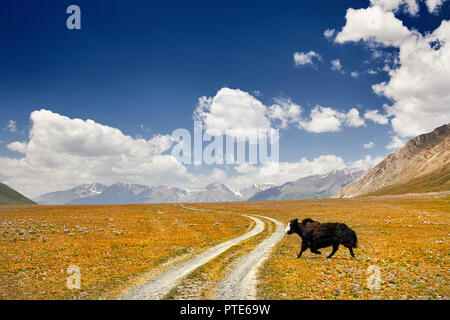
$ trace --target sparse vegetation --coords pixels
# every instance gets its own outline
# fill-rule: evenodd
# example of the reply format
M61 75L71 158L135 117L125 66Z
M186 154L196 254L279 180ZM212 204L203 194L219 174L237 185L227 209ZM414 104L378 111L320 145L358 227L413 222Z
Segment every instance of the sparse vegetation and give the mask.
M358 233L358 247L355 251L357 259L352 259L347 250L341 248L332 259L325 259L331 248L323 249L321 257L307 251L300 260L295 258L300 249L300 239L297 235L285 236L275 249L260 271L259 297L265 299L450 299L450 278L448 273L450 253L449 239L450 235L449 221L450 203L450 195L416 196L371 197L349 200L337 199L252 203L228 205L220 205L229 210L266 215L287 223L291 219L296 217L303 218L309 217L322 222L344 222ZM379 290L372 290L367 287L367 280L371 274L366 271L372 265L379 267L381 274L381 285Z
M272 233L276 228L275 224L269 221L266 221L265 228L263 232L234 246L216 258L199 268L187 277L166 296L166 299L190 300L193 299L215 299L215 292L219 283L243 256L251 252L255 247Z
M108 292L121 287L134 277L144 273L165 263L171 259L189 253L196 253L216 244L238 236L246 232L250 226L247 218L224 213L202 212L187 210L175 205L116 205L112 206L50 206L0 207L0 299L95 299L104 297ZM67 269L71 264L81 268L81 290L70 290L66 287Z
M331 248L322 250L322 257L306 251L301 259L294 258L301 247L298 235L285 236L278 244L259 272L258 296L263 299L450 299L449 261L450 255L449 236L450 195L440 195L371 197L354 199L336 199L293 201L277 201L242 203L214 203L189 205L205 211L190 210L174 204L156 205L82 206L77 207L57 206L0 207L0 299L93 299L114 297L108 294L124 287L134 278L159 267L175 258L200 252L206 248L245 233L253 225L240 214L256 214L271 217L286 223L291 219L309 217L322 222L344 222L358 233L358 247L355 251L357 259L352 259L347 250L339 250L332 259L325 259ZM267 230L260 235L232 248L190 275L186 280L199 282L197 297L212 298L212 290L205 290L204 282L215 284L226 275L227 269L233 261L250 250L268 234ZM67 270L68 265L79 265L82 273L82 289L69 291L66 286ZM379 290L369 289L367 280L371 274L366 272L371 265L378 267L381 273L381 283ZM169 298L188 296L185 283L172 292Z

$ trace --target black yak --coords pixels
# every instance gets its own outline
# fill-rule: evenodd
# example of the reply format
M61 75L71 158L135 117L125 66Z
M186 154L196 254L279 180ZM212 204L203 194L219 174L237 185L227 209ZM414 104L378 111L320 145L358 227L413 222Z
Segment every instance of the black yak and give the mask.
M297 233L302 239L302 245L301 250L297 257L300 258L303 252L309 248L314 254L322 254L318 249L319 249L331 246L334 247L328 258L331 258L336 252L340 244L341 244L348 248L352 257L355 258L355 255L352 249L357 247L357 238L356 233L343 223L320 223L309 218L305 218L300 224L297 219L291 220L286 229L287 234Z

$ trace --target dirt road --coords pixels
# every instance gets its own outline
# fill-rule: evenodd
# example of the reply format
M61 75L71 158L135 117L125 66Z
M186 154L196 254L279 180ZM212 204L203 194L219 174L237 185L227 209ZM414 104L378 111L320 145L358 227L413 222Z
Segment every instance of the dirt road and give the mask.
M221 283L216 293L216 299L221 300L249 300L256 299L256 291L257 281L256 276L259 268L263 262L268 256L271 250L284 235L284 227L282 223L276 220L265 217L261 217L271 221L276 224L276 231L268 238L261 243L252 251L237 261L235 267L231 272Z
M177 285L180 280L199 267L226 251L233 246L243 241L260 233L264 230L264 223L261 219L250 216L246 216L255 221L256 224L254 228L245 234L239 237L230 240L215 246L191 259L174 266L168 270L143 284L131 290L118 299L125 300L155 300L163 298L169 291Z

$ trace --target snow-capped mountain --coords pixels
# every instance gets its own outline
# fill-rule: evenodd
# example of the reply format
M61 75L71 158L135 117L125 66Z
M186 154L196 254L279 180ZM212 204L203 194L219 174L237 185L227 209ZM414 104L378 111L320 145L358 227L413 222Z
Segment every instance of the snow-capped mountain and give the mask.
M119 183L108 186L110 187L99 184L82 185L69 190L50 193L40 196L36 201L41 204L73 204L77 205L94 204L130 204L153 203L170 203L193 202L220 202L239 201L246 200L238 193L233 191L223 184L217 182L208 185L202 189L194 191L173 187L161 186L151 187L143 185L127 183Z
M223 184L218 182L212 183L199 190L189 190L181 188L164 186L150 186L128 183L119 183L107 186L98 183L84 184L68 190L50 193L41 196L35 200L41 204L74 204L78 205L95 204L133 204L156 203L184 203L217 202L251 201L266 200L287 200L313 198L324 198L329 197L346 185L360 177L365 171L361 169L346 169L342 170L335 170L327 174L310 176L279 186L272 184L253 184L238 191L234 191Z
M83 197L70 201L69 204L109 204L113 203L118 204L123 204L136 203L135 200L141 193L149 189L149 187L144 185L135 184L127 183L118 183L108 187L98 194L90 197L89 198Z
M354 181L360 177L365 173L365 170L360 168L347 168L342 170L334 170L326 174L308 176L293 182L288 182L280 186L268 189L257 193L248 200L250 201L281 200L295 200L321 198L328 198L335 194L339 190L348 184Z
M237 193L233 191L223 184L216 182L208 185L202 190L190 192L186 198L186 202L222 202L241 201L243 200L241 196Z
M257 193L271 188L276 187L276 184L270 183L266 183L268 184L253 184L245 188L239 190L239 194L240 194L242 198L246 200L249 199Z
M105 185L97 183L91 183L89 184L83 184L68 190L49 193L38 197L35 201L40 204L47 204L60 205L72 203L71 202L76 199L88 199L97 196L109 187Z

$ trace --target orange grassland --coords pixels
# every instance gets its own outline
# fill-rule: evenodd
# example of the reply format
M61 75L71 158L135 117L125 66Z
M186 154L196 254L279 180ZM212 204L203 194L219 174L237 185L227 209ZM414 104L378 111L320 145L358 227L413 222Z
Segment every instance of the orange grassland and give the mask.
M450 255L449 237L450 194L443 195L370 197L348 200L342 199L194 204L188 206L209 209L205 211L193 211L174 204L106 206L46 206L0 207L0 299L96 299L109 298L131 283L134 278L180 257L191 256L215 244L245 233L254 224L240 214L255 214L269 216L286 223L291 219L309 217L322 222L344 222L358 233L357 259L351 259L347 249L341 247L332 259L325 259L331 248L323 249L320 257L307 250L301 259L294 258L300 248L300 238L296 235L285 236L276 246L268 259L264 262L258 275L259 279L258 296L262 299L450 299L449 261ZM70 265L80 266L82 275L82 289L70 290L66 287L67 269ZM375 273L366 271L372 265L380 271L380 289L370 289L367 281Z
M341 199L265 202L214 205L204 204L198 206L240 212L260 214L272 217L286 223L293 218L303 219L309 217L321 222L343 222L356 231L358 238L358 247L355 251L356 259L351 258L346 248L341 246L332 259L326 259L332 248L321 249L321 257L307 250L299 260L295 258L300 249L300 238L296 235L286 235L274 249L270 257L263 265L259 273L260 284L258 290L260 299L450 299L450 276L449 269L450 247L449 243L450 237L449 217L450 213L450 194L439 195L371 197L347 200ZM376 285L376 269L379 270L379 289L371 285Z
M215 244L243 234L253 226L249 219L226 213L201 212L184 209L176 205L117 205L115 206L20 206L0 207L0 299L93 299L104 298L107 293L124 285L129 280L176 257L197 253ZM68 275L67 268L71 265L79 266L81 273L81 289L68 289L66 285Z

